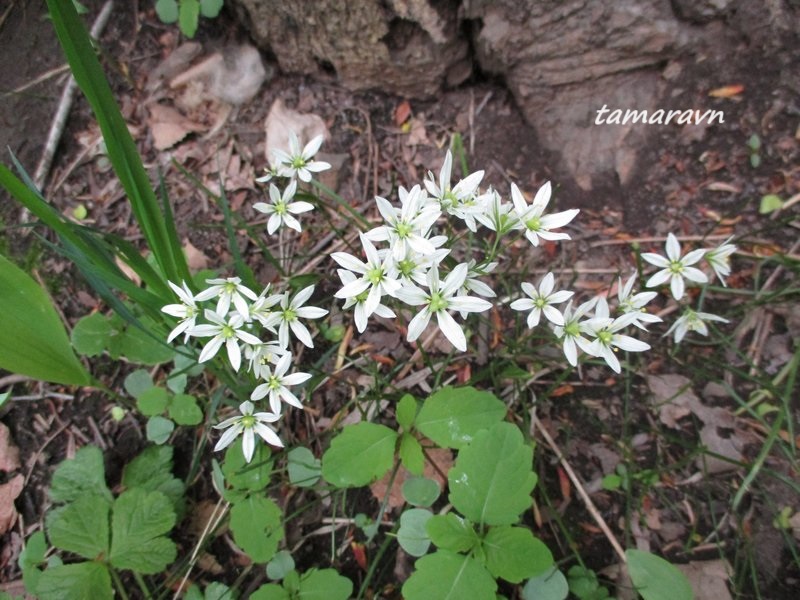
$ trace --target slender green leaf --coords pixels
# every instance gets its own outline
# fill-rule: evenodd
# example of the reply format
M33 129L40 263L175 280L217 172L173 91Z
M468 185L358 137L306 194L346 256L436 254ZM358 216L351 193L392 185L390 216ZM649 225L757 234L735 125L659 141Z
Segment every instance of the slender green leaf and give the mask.
M403 597L407 600L460 600L464 599L477 600L495 600L496 582L484 567L474 558L445 550L441 550L435 553L419 559L415 564L415 571L402 587Z
M398 454L405 468L414 475L421 476L423 472L425 459L422 448L419 441L412 435L408 433L403 433L400 438L400 442Z
M405 394L398 403L396 409L396 418L399 425L406 431L410 430L414 423L414 422L418 408L417 402L413 396L409 394Z
M362 422L355 425L347 426L332 441L330 447L323 456L322 474L326 481L337 487L363 486L383 476L392 466L397 433L385 426L366 422Z
M74 354L64 327L48 296L32 278L0 254L0 314L4 314L3 331L4 343L0 343L0 368L46 381L74 385L87 385L90 381L90 377Z
M200 11L200 5L198 0L180 0L179 7L179 27L182 33L188 37L193 38L197 31Z
M82 562L77 564L61 565L49 568L40 577L36 590L38 600L111 600L114 596L109 572L105 564L97 562Z
M676 567L664 559L653 554L635 549L629 549L625 551L628 569L633 585L644 600L693 600L694 596L691 585L685 575Z
M455 466L449 471L450 501L458 511L475 523L493 525L514 524L519 518L519 514L531 505L530 493L538 480L532 470L532 449L525 444L520 430L510 423L498 423L489 430L479 431L472 442L460 451Z
M452 387L445 387L425 400L416 418L415 427L439 446L459 449L470 442L478 431L490 428L495 423L502 421L506 413L506 408L503 402L490 393L477 390L471 387L456 388Z

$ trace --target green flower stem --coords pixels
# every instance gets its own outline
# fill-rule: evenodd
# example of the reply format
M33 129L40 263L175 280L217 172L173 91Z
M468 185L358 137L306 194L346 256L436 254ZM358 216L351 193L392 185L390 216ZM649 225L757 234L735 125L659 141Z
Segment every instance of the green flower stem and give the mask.
M148 587L141 574L136 571L133 571L134 578L142 592L144 598L150 598L153 596Z
M371 561L369 568L363 581L356 597L356 600L361 600L369 585L377 567L380 562L382 557L391 544L396 538L396 531L399 525L399 522L392 531L392 535L386 535L384 540L377 552Z
M115 588L121 599L122 600L130 600L125 590L125 586L123 584L119 575L115 569L109 566L108 567ZM149 595L144 597L150 597Z
M390 496L389 490L391 490L395 479L399 470L401 464L400 460L396 460L389 478L387 485L387 491L381 504L378 515L375 521L377 527L376 528L375 532L376 534L378 529L387 509ZM374 534L367 540L370 541Z

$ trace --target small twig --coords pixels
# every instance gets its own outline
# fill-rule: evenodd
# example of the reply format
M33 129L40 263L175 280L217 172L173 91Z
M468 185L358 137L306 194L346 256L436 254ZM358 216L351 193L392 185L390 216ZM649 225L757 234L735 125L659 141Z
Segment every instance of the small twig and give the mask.
M620 239L600 240L589 245L590 248L613 245L620 245L636 243L651 242L665 242L667 238L664 236L653 236L651 237L643 237ZM703 236L698 235L682 236L677 236L679 241L695 241L718 240L726 240L731 237L729 234L716 234Z
M47 71L36 77L32 80L6 93L7 94L19 94L53 77L69 70L69 65L65 64Z
M537 416L533 414L533 423L545 439L561 465L564 469L584 502L587 509L607 538L623 564L627 562L625 552L586 492L584 487L558 447L553 439L541 423Z
M13 374L0 378L0 389L6 386L11 386L17 383L21 383L31 381L35 381L35 379L24 375Z
M177 600L186 583L191 572L197 560L198 554L208 534L216 529L219 523L226 513L230 504L226 502L224 507L220 511L220 507L224 501L221 497L215 506L211 516L208 520L194 548L191 556L189 560L189 564L180 584L176 589L173 600Z

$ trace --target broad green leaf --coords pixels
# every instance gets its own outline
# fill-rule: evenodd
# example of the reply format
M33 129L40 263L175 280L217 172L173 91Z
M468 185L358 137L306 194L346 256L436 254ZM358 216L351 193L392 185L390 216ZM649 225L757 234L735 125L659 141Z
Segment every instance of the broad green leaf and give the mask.
M398 403L396 409L396 418L399 425L406 431L410 430L414 422L418 407L415 398L409 394L405 394Z
M108 346L112 332L111 326L107 318L102 314L98 312L82 318L78 321L72 331L71 336L72 345L80 354L91 357L101 354Z
M421 476L423 472L425 459L422 448L418 440L412 435L408 433L401 434L399 450L398 454L404 467L414 475Z
M49 297L30 276L0 254L0 314L4 315L3 324L3 343L0 343L0 368L41 380L70 385L85 385L90 383L90 377L75 355L63 325Z
M290 552L286 550L280 550L275 556L266 566L266 572L268 577L273 580L280 580L284 578L288 572L294 570L295 564Z
M784 202L780 197L774 194L763 195L760 202L759 213L762 214L766 214L771 213L783 207Z
M152 416L148 421L146 425L146 435L148 440L160 445L166 443L173 431L175 427L174 423L169 419L159 416Z
M426 531L431 540L438 548L458 552L468 552L479 544L480 540L472 524L467 520L451 512L445 515L436 515L426 523Z
M275 556L279 542L285 535L281 524L282 516L281 510L272 500L258 496L251 496L233 505L230 512L230 528L233 534L234 541L245 551L254 562L265 563L269 561Z
M154 384L152 378L147 370L141 369L137 369L129 374L125 379L123 384L125 389L128 394L137 399L146 392L154 387Z
M112 589L110 575L106 566L102 563L92 561L53 567L46 570L40 578L36 589L38 600L111 600L114 596Z
M109 515L111 507L108 500L97 494L88 493L63 507L49 511L46 521L48 536L52 545L63 550L69 551L91 560L98 558L105 558L109 551Z
M342 576L334 569L323 569L319 570L313 569L305 573L300 579L298 600L346 600L351 596L353 589L353 585L350 579Z
M499 526L490 529L483 541L483 548L486 559L486 566L492 575L517 584L524 579L546 572L553 564L553 555L543 542L535 538L530 530L521 527Z
M430 510L416 508L412 508L403 512L400 519L400 527L397 534L397 540L401 547L411 556L420 557L426 554L431 544L431 540L426 531L425 525L433 516Z
M114 350L131 362L138 364L155 365L167 362L173 359L175 354L174 350L162 342L135 326L128 326L125 331L116 336ZM143 323L148 323L148 320L143 320Z
M167 390L161 387L152 387L144 391L137 397L137 407L142 414L149 417L162 414L167 408L169 401Z
M200 7L201 13L204 17L209 18L213 18L217 17L223 5L223 0L200 0Z
M362 422L355 425L347 426L332 440L330 448L324 453L322 463L322 473L325 480L336 487L354 487L363 486L383 476L392 466L397 433L385 426L366 422Z
M311 487L319 480L321 473L321 461L313 455L310 449L302 446L291 449L288 454L287 467L290 482L294 485L301 487Z
M193 38L197 30L200 11L200 4L198 0L181 0L179 6L179 27L181 32L189 38Z
M170 499L177 514L181 513L183 509L183 501L184 485L181 480L173 476L172 470L173 466L173 447L168 445L162 446L151 446L147 448L129 463L125 467L122 478L123 485L128 489L139 488L149 491L160 491Z
M527 581L522 591L523 600L565 600L569 593L569 586L566 578L561 571L556 568L552 568L544 573Z
M569 570L567 576L568 584L570 592L581 599L599 600L609 596L608 590L604 587L600 586L596 574L593 570L584 568L580 565L573 565Z
M419 559L415 564L415 571L402 587L403 597L407 600L495 600L496 582L484 567L474 558L445 550L441 550L435 553Z
M69 502L77 499L87 493L100 495L111 501L112 495L105 482L105 475L102 451L98 448L93 446L85 446L77 451L74 458L63 461L57 468L53 475L50 490L50 496L54 502Z
M637 591L644 600L693 600L694 596L691 585L683 573L676 567L664 559L653 554L635 549L627 549L626 553L628 570L631 580Z
M169 390L176 394L180 394L184 392L187 384L188 378L187 373L182 373L178 374L172 374L168 377L167 382L167 386Z
M204 600L235 600L238 596L231 588L224 584L219 582L212 582L205 588L203 596Z
M168 24L176 22L178 19L178 5L177 0L157 0L155 7L156 12L160 20L164 23Z
M270 480L273 464L269 447L265 444L257 443L252 460L248 465L245 461L241 447L241 439L227 449L222 469L226 482L235 488L241 490L260 491L265 489Z
M159 573L175 560L177 552L175 544L166 535L175 524L176 516L170 499L159 491L147 491L140 488L135 488L122 493L115 502L112 511L112 539L109 559L112 566L118 569L130 569L143 574Z
M38 567L45 562L45 556L48 547L44 534L41 530L34 533L26 540L24 549L20 553L18 563L19 567L22 572L23 581L26 591L31 594L35 593L36 586L43 571Z
M195 397L188 394L176 394L169 403L168 414L178 425L191 426L199 424L203 419L203 413L198 405Z
M471 442L477 432L489 428L494 424L503 420L506 413L506 405L490 393L477 390L471 387L454 388L445 387L425 400L415 422L416 429L435 442L439 446L459 449Z
M292 600L289 592L279 585L272 583L268 584L265 584L259 587L254 593L250 595L249 600Z
M532 469L532 449L525 444L520 429L509 423L498 423L489 430L478 432L472 442L460 451L455 464L448 474L450 493L449 498L455 509L475 523L491 525L511 524L518 521L520 513L531 505L530 494L538 480Z
M440 495L440 488L438 483L434 480L422 477L413 477L408 479L403 483L402 490L403 497L408 503L416 506L427 507L431 506Z

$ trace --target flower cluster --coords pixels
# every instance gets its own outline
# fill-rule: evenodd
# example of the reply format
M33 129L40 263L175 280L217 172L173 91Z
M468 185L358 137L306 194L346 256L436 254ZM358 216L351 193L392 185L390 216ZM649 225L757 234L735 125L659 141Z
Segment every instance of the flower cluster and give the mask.
M642 258L650 264L660 269L649 278L645 285L649 287L655 287L669 282L671 294L677 302L685 296L686 284L707 284L711 280L705 272L694 266L704 260L723 286L727 285L725 280L730 274L730 257L737 251L737 247L728 240L716 248L710 249L695 249L682 256L680 243L674 234L669 233L665 245L665 256L654 253L643 253ZM669 329L665 335L673 333L675 342L679 344L690 330L705 335L709 334L706 322L711 321L728 323L728 320L709 313L695 311L686 306L683 313Z
M182 333L186 342L190 338L211 338L205 343L198 360L202 363L212 360L224 346L228 362L235 372L242 368L243 356L246 361L246 370L263 382L256 386L250 397L251 402L268 397L270 412L253 412L255 407L249 400L240 405L240 416L229 418L214 427L227 430L216 444L215 451L229 446L239 434L243 434L243 450L245 458L249 463L254 453L254 434L258 434L267 443L278 446L283 445L271 425L280 419L283 403L302 409L302 403L289 388L307 381L312 375L301 372L289 372L292 365L290 342L292 336L307 347L314 347L311 335L303 320L323 317L329 311L319 308L305 305L313 293L314 286L307 287L293 295L288 292L270 294L270 285L258 295L237 277L206 280L209 287L194 295L184 281L180 287L169 281L180 302L164 306L162 311L180 320L169 336L169 342ZM197 303L206 301L216 302L216 307L201 310ZM201 317L207 322L198 324L197 319Z
M314 160L314 156L318 151L323 141L323 136L319 135L312 139L301 149L297 136L292 132L289 139L290 151L274 150L273 162L274 166L266 170L266 174L255 181L259 183L269 183L269 202L258 202L252 207L257 211L269 216L267 223L267 231L271 236L283 225L301 233L301 226L295 215L313 210L314 206L308 202L294 199L297 192L298 180L304 183L310 183L313 174L332 168L328 162ZM273 180L288 179L288 183L282 192Z
M576 209L545 215L551 192L549 182L541 187L530 206L517 186L512 186L512 202L504 202L498 193L490 188L482 193L479 187L485 172L480 171L470 174L451 187L452 154L448 151L437 179L431 171L424 182L409 189L400 186L398 193L400 205L396 206L383 197L375 197L382 223L359 236L365 261L349 253L337 252L330 255L342 268L337 270L343 286L335 296L345 300L345 308L354 307L356 328L363 333L370 315L394 318L395 312L383 302L385 298L395 299L413 308L415 314L408 323L408 341L416 341L435 318L436 325L457 350L466 351L466 336L454 313L464 320L469 313L488 311L492 305L486 298L496 297L495 291L478 278L491 272L497 265L490 256L480 260L456 255L448 237L436 232L436 227L446 214L462 220L469 231L476 232L481 225L501 235L520 230L536 247L540 239L551 240L570 239L567 233L551 231L568 224L578 213Z

